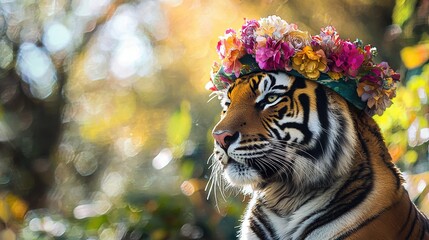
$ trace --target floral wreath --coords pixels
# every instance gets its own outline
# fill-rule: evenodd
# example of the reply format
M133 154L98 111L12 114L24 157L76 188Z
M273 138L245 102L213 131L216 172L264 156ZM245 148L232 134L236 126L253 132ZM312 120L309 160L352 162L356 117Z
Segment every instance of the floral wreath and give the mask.
M251 73L263 71L284 71L291 75L316 81L334 90L358 108L363 109L371 116L375 114L381 115L392 103L391 99L396 96L396 90L400 75L390 68L387 62L374 63L373 58L377 53L376 49L370 45L363 45L361 40L352 41L341 39L333 26L322 28L319 35L311 36L306 32L299 30L296 24L289 24L276 15L258 20L245 20L240 33L241 39L233 29L226 30L225 35L220 37L216 48L221 60L220 64L216 62L212 66L211 77L208 88L213 91L220 91L227 88L236 78Z

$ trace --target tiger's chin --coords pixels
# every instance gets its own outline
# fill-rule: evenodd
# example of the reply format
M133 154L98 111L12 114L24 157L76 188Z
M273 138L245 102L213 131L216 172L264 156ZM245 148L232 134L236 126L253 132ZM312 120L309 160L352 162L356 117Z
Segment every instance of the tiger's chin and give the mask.
M262 178L258 172L254 169L250 167L238 162L234 160L230 160L226 166L224 167L223 172L224 176L229 183L234 186L243 186L254 185L258 183L262 182Z

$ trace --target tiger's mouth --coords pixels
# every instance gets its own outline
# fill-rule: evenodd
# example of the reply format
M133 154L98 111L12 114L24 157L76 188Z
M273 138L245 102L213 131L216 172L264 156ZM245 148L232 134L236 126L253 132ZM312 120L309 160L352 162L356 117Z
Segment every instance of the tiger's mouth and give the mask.
M227 156L227 160L225 164L225 162L222 162L223 169L225 169L228 165L233 164L238 164L242 165L244 163L240 163L233 158L229 156Z

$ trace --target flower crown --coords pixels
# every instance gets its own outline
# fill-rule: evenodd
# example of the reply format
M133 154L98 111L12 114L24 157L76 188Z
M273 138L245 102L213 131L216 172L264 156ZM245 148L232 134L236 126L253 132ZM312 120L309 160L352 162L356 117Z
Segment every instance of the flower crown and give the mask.
M263 71L284 71L291 75L316 81L334 90L358 108L363 109L371 116L375 114L381 115L392 103L391 99L395 97L396 86L401 76L390 68L387 62L374 63L373 58L377 53L376 49L370 45L363 45L361 40L352 41L341 39L333 26L328 26L322 29L319 35L311 36L306 32L299 30L296 24L289 24L276 15L258 20L245 20L240 33L241 39L233 29L228 29L217 45L217 51L221 60L220 64L215 62L212 68L211 77L208 88L213 91L223 90L237 78L247 74Z

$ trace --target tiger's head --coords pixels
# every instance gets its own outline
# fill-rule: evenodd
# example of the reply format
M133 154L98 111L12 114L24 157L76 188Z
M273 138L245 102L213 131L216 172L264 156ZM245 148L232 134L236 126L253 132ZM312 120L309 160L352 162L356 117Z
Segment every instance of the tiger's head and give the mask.
M225 90L219 93L223 110L220 120L214 128L212 133L215 140L213 162L215 174L221 172L230 185L258 189L275 182L292 186L307 187L316 187L321 185L328 184L347 172L351 164L351 157L356 138L352 119L349 113L350 107L344 99L331 90L313 81L288 75L285 73L261 72L240 77Z

